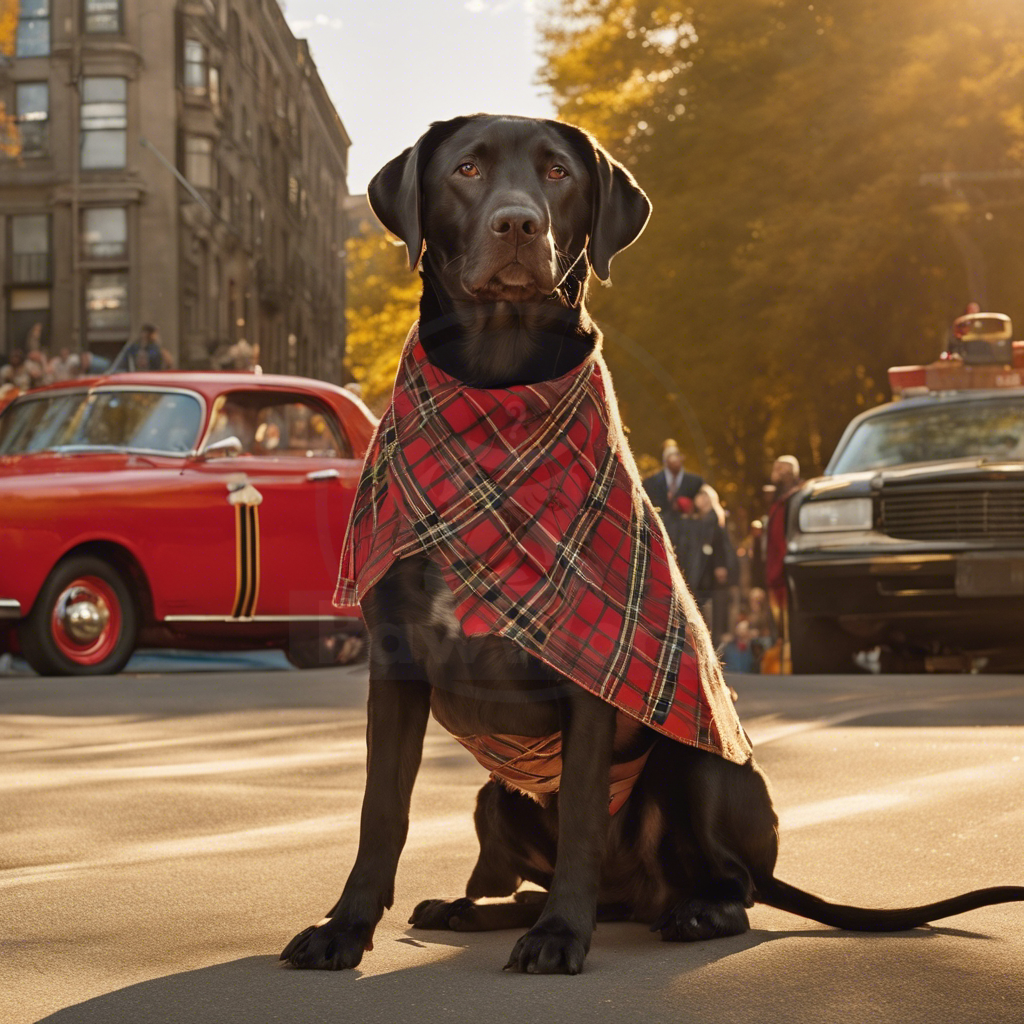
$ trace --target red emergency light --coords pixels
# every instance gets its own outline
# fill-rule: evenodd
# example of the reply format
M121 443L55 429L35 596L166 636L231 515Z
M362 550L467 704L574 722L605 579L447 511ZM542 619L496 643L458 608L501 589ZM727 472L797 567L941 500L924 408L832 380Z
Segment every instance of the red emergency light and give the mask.
M935 362L925 365L891 367L888 372L894 398L907 397L916 393L978 389L1016 388L1024 386L1024 341L1012 341L1012 323L1004 314L977 313L960 317L953 324L953 338L948 350Z

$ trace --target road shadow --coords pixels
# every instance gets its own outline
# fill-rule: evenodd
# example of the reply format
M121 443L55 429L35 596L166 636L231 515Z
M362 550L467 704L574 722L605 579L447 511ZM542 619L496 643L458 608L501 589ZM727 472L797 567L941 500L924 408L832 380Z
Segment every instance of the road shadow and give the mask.
M297 971L269 956L252 956L143 982L67 1007L44 1018L39 1024L104 1024L151 1021L167 1024L251 1024L280 1020L295 1024L329 1021L375 1022L424 1021L526 1024L537 1021L687 1021L831 1020L831 1016L813 1011L822 993L807 992L806 1007L775 1005L770 990L771 977L783 963L789 972L818 971L824 958L840 967L853 943L862 951L858 961L882 973L881 989L897 986L910 1005L936 1005L932 977L943 969L950 951L937 950L940 935L963 941L971 934L937 928L887 936L869 936L819 929L777 932L754 930L733 938L689 945L660 943L641 925L606 925L600 927L584 972L578 977L517 975L500 970L515 939L515 932L460 935L437 932L412 932L391 941L409 966L394 966L385 973ZM879 979L863 978L863 992L847 992L845 1022L856 1021L858 1000L878 1001ZM720 975L731 980L720 996L714 981ZM765 956L768 946L778 947L778 956ZM392 966L397 957L378 948ZM430 957L430 963L415 964L416 956ZM910 966L893 972L894 962Z
M90 678L0 677L0 706L4 715L48 715L73 718L114 715L161 717L256 710L321 708L342 709L365 708L369 674L365 662L337 668L282 671L249 671L139 676L126 675Z

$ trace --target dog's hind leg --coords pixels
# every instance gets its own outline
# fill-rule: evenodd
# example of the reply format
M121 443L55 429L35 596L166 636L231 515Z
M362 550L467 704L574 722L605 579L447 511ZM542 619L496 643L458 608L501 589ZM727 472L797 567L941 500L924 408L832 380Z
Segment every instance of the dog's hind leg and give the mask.
M472 899L513 895L524 878L515 849L519 846L519 836L524 833L522 818L529 814L532 801L522 795L512 793L499 783L491 779L479 792L474 813L474 822L480 847L478 859L466 887L466 895Z
M697 897L690 897L680 901L670 908L649 929L660 932L663 941L699 941L742 934L749 930L749 922L744 905L738 900L714 900Z
M421 901L408 921L414 928L478 931L531 927L539 918L548 893L531 890L516 892L525 876L546 888L550 881L551 863L554 859L554 845L541 818L543 811L531 798L509 790L493 779L483 786L477 797L474 820L480 847L479 857L467 884L467 896L459 899L433 899ZM486 897L510 896L515 892L515 901L477 905L475 900ZM543 872L536 866L547 862L548 872ZM544 850L535 849L539 839Z
M533 890L517 894L515 899L498 903L478 904L469 898L453 900L424 900L415 909L408 922L415 928L423 929L465 931L483 931L530 927L536 923L542 912L548 893Z
M777 822L765 779L753 763L738 765L697 749L674 743L659 745L659 752L652 756L651 780L672 779L672 785L662 787L658 797L667 817L666 849L671 851L665 874L671 875L677 895L650 927L666 941L693 941L741 934L749 929L746 909L754 904L754 876L767 867L770 875L777 852Z
M435 930L482 931L530 927L538 921L548 897L546 891L524 890L516 893L514 900L480 905L468 898L453 900L427 900L420 903L414 910L409 922L414 928ZM632 919L629 908L619 904L597 906L597 922L612 922Z

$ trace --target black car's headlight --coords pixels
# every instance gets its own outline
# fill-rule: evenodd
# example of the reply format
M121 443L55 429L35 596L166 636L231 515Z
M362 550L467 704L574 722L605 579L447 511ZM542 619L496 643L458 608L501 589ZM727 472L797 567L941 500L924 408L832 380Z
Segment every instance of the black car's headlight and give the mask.
M808 502L800 508L798 521L800 530L808 533L853 530L870 530L873 525L873 504L871 498L843 498Z

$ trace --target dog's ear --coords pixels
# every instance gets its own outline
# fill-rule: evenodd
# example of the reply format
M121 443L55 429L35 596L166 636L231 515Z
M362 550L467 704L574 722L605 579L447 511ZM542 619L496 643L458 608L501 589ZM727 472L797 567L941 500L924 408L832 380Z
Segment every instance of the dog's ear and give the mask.
M422 256L423 240L421 205L421 189L422 175L431 157L441 143L470 121L471 117L459 117L448 121L432 123L428 130L415 144L387 163L371 180L368 187L368 200L373 212L388 231L402 240L407 247L410 269L415 270Z
M642 232L651 214L652 204L629 171L612 157L588 132L574 126L550 121L583 159L591 177L592 197L592 219L587 251L590 265L600 280L607 282L610 277L610 264L613 257L634 242Z

